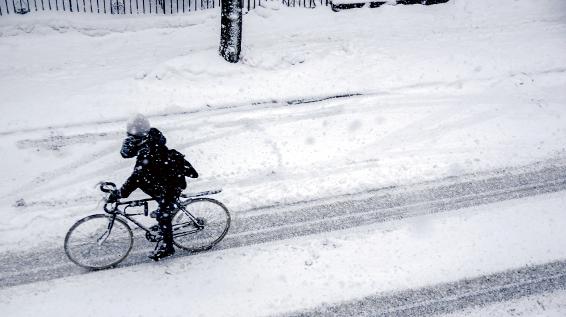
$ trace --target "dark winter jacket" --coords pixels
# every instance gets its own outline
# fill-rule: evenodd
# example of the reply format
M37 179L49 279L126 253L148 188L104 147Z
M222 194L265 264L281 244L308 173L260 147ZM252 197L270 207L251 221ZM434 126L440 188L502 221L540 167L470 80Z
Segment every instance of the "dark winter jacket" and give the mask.
M123 185L120 191L121 197L128 197L132 192L138 188L153 198L178 197L182 190L186 188L185 174L183 171L171 172L171 166L169 157L169 150L166 145L166 139L160 131L155 128L151 128L146 136L140 142L135 166L132 174ZM194 177L199 177L194 169Z

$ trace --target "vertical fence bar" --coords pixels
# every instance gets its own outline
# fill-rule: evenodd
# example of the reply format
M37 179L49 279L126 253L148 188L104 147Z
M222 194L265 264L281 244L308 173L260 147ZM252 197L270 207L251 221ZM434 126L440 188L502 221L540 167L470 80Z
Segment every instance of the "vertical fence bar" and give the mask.
M76 0L76 12L80 12L79 5L79 0Z
M0 4L0 16L4 15L3 14L2 10L2 6Z

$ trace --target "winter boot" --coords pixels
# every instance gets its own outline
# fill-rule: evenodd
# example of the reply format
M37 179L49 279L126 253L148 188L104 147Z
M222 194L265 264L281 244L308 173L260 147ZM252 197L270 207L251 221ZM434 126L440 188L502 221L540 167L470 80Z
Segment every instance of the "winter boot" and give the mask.
M162 243L157 243L156 248L149 256L152 260L157 261L163 258L173 255L175 251L173 244L173 239L172 226L170 217L159 218L159 226L161 230L163 237Z
M148 256L151 260L158 261L164 258L174 255L175 251L175 250L172 244L171 244L161 243L163 244L158 245L154 251Z

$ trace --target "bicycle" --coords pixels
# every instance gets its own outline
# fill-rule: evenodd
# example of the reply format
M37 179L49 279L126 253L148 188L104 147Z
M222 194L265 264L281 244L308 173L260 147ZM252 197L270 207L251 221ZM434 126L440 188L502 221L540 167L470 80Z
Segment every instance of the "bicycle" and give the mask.
M151 198L136 200L109 202L107 198L103 208L106 213L91 215L81 219L71 226L65 237L64 245L65 253L72 262L81 267L98 270L115 266L127 257L133 246L134 236L128 221L134 224L145 232L145 238L151 242L159 242L163 239L158 225L146 227L132 217L143 215L147 217L149 213L148 202L155 200ZM222 240L229 230L231 218L228 210L225 205L215 199L204 197L222 192L220 190L202 192L191 195L182 194L176 202L172 220L173 228L173 244L182 249L194 252L209 250ZM108 193L116 189L116 184L109 182L100 183L100 191ZM128 212L127 208L143 207L143 212Z

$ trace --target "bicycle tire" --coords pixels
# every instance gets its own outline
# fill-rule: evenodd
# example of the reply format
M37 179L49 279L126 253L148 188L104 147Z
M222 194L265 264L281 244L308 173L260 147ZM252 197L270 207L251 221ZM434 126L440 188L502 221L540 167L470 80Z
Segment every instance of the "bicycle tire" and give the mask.
M193 221L185 214L183 210L178 210L174 217L172 222L173 226L174 244L178 247L193 252L205 251L210 249L224 238L229 229L231 220L230 214L225 205L218 201L210 198L196 198L181 204L184 208L196 218L203 221L204 228L194 233L187 234L183 235L183 228L188 226L189 230L196 228ZM175 229L181 227L182 229Z
M69 259L77 265L85 268L98 270L108 268L116 265L125 259L131 250L133 245L133 234L130 227L123 219L116 217L109 235L99 244L99 240L106 232L112 216L103 214L96 214L85 217L76 222L69 230L66 235L64 245L65 252Z

